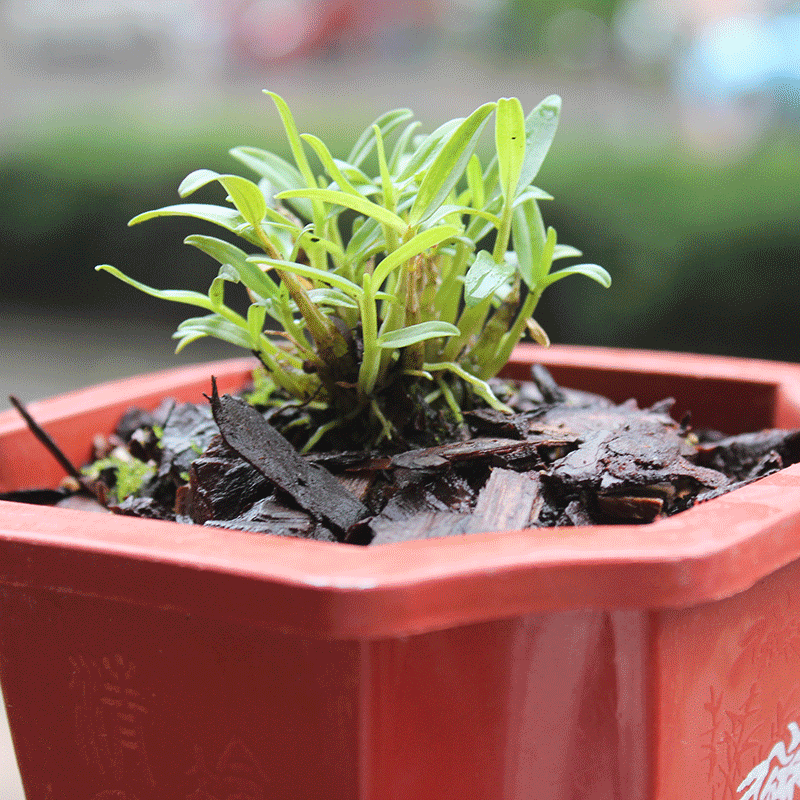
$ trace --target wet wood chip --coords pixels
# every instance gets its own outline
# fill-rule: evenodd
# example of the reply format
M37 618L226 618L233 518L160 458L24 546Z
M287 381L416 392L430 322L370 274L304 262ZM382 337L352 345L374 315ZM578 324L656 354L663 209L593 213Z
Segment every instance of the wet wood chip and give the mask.
M658 497L611 495L599 495L597 499L598 508L604 514L616 521L624 521L644 523L651 522L663 513L664 505L664 500Z
M334 452L314 452L308 453L303 456L305 460L321 465L333 472L350 471L357 471L367 469L382 469L389 465L390 457L375 453L356 451L336 451Z
M576 527L589 526L595 524L586 507L585 502L575 499L569 502L565 507L563 512L559 517L557 523L560 526L572 526Z
M185 474L199 454L203 452L219 432L210 408L204 404L185 403L174 406L166 420L161 438L163 452L159 466L158 475L162 478L170 474L176 475Z
M527 418L521 414L509 415L501 411L491 408L482 408L465 413L465 418L475 432L512 439L523 439L529 425Z
M446 511L433 511L429 510L416 513L410 517L398 521L380 520L371 526L374 534L371 544L388 544L420 539L441 538L463 534L470 520L470 514L462 514Z
M379 516L383 519L394 521L406 519L421 511L468 512L474 501L474 492L468 483L463 478L450 468L446 468L431 476L423 475L415 471L399 471L395 475L396 481L389 491Z
M724 438L711 444L698 444L698 460L702 465L731 473L739 479L762 476L770 469L769 462L775 463L780 462L780 466L786 466L800 461L800 430L790 430L774 429L738 435Z
M363 501L374 484L376 477L376 472L364 470L356 472L342 474L337 477L347 491L360 500Z
M414 470L424 470L439 467L449 463L455 463L497 456L501 457L522 453L529 454L535 451L535 445L525 440L486 437L410 451L392 457L391 466Z
M112 512L109 508L101 504L95 497L84 494L74 494L66 497L55 504L57 507L90 512L107 514Z
M176 516L173 510L165 506L151 497L142 497L128 496L121 503L107 506L114 514L166 521L175 521Z
M575 449L556 462L548 472L550 478L564 485L586 488L591 487L604 492L625 487L641 487L651 484L673 482L681 478L689 478L706 488L717 488L730 482L723 473L691 463L683 455L683 442L673 430L644 425L638 430L623 430L600 431L589 436Z
M309 514L297 509L291 509L269 498L265 498L256 502L250 509L234 519L228 520L209 520L204 523L206 527L240 530L247 532L269 534L287 537L297 537L332 542L339 541L332 531L312 519Z
M211 519L225 520L235 518L256 501L272 493L272 485L260 472L225 443L219 435L204 452L194 460L189 469L189 489L188 496L182 507L195 523L202 524Z
M502 530L514 530L527 528L535 524L544 504L541 479L537 472L520 472L496 467L479 493L476 505L465 532L472 533Z
M211 403L214 418L226 443L280 489L290 495L302 509L342 534L353 524L368 515L366 507L355 497L327 470L302 458L291 444L252 407L240 398L227 395L219 396L214 382Z

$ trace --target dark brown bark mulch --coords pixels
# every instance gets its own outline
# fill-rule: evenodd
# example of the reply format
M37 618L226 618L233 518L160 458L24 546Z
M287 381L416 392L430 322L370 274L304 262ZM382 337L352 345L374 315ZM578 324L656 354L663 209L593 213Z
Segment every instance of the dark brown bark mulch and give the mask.
M541 527L650 522L680 511L800 461L800 431L769 430L729 437L714 431L694 431L670 418L671 399L642 410L632 401L617 405L601 396L559 388L545 370L536 367L531 383L520 386L514 404L520 410L513 417L487 408L467 413L468 439L397 453L333 452L301 456L262 414L240 399L213 392L210 406L167 403L151 414L134 409L124 416L105 452L117 446L157 467L138 495L109 506L113 512L211 526L364 545L483 532ZM11 494L3 499L75 505L80 493L65 498L65 490ZM88 487L102 500L109 490L102 484Z

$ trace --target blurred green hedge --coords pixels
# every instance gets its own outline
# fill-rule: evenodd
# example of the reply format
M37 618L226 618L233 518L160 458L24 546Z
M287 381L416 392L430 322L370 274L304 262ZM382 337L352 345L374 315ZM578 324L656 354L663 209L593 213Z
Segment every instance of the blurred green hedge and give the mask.
M614 278L610 291L586 282L566 280L552 288L537 316L554 341L698 351L800 360L800 298L800 136L776 133L745 158L731 163L693 157L680 148L654 149L558 139L538 183L557 199L542 206L546 222L557 229L560 241L582 248L585 260L603 264ZM172 324L181 318L182 308L147 298L92 270L95 264L107 261L140 280L165 288L183 286L205 290L216 270L213 262L181 242L191 232L219 232L194 220L161 219L128 229L125 222L141 211L178 201L176 186L189 171L202 166L227 172L239 166L225 154L228 147L245 143L285 150L254 130L152 136L99 129L91 140L76 133L53 134L27 146L6 147L0 157L0 303L48 306L74 313L132 316L147 324Z
M800 136L795 132L774 133L744 158L728 162L693 156L678 148L660 151L576 146L554 151L541 182L556 198L547 217L563 241L581 247L587 260L599 262L609 270L615 282L609 291L564 282L551 290L550 302L540 320L554 341L704 352L800 361Z

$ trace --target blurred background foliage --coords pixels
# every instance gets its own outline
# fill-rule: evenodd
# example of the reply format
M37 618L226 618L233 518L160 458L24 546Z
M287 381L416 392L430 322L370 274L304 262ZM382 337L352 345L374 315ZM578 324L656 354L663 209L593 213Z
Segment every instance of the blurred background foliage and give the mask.
M576 281L558 284L543 301L538 317L553 341L725 353L797 360L800 353L798 278L800 271L800 142L794 131L774 130L745 155L722 159L699 154L674 141L643 148L635 142L581 139L570 135L568 117L537 182L556 198L542 205L546 221L557 229L560 241L578 246L588 259L604 265L615 280L609 291ZM210 118L192 130L110 128L100 125L39 133L33 141L19 143L0 158L0 242L3 303L62 309L87 315L120 315L168 326L180 320L182 309L131 293L127 287L91 270L96 263L108 262L144 281L163 288L186 286L205 290L216 270L213 262L181 242L190 232L220 233L195 220L161 219L127 229L126 222L141 211L180 201L175 190L185 174L201 165L223 171L238 169L226 150L237 143L255 144L288 155L279 134L244 124L219 128ZM343 134L341 151L348 149Z
M153 285L206 288L214 265L180 242L191 232L219 233L193 221L164 219L128 229L125 222L141 211L179 201L175 189L183 176L197 167L238 170L226 149L245 143L287 152L278 123L258 89L275 88L296 108L301 126L342 144L381 110L407 104L419 112L429 128L501 94L521 95L527 109L551 91L565 97L561 129L538 182L556 197L543 211L561 238L607 268L615 280L610 292L575 281L560 284L546 297L538 315L553 341L700 351L798 360L800 352L798 277L800 248L800 10L796 3L765 0L387 0L367 4L348 0L129 0L123 5L97 0L76 6L47 0L0 0L0 75L8 93L0 108L0 321L8 332L24 315L120 318L167 330L181 318L181 310L138 295L91 268L103 261Z

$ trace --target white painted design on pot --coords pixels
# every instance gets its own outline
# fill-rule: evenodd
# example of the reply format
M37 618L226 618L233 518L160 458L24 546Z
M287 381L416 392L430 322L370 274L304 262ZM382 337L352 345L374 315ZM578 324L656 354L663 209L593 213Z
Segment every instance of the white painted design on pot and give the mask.
M753 768L738 788L738 793L747 790L745 794L741 795L740 800L793 800L795 796L795 789L800 787L800 730L797 723L791 722L788 726L790 737L788 749L782 740L777 742L772 748L767 757Z

